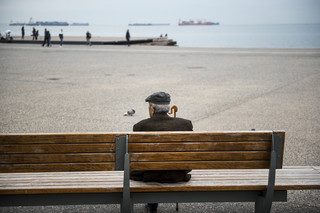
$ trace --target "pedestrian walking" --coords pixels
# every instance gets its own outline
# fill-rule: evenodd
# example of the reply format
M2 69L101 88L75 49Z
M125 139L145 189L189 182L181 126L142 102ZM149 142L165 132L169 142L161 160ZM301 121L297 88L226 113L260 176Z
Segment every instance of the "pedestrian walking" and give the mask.
M129 28L126 33L126 35L127 45L130 46L130 35Z
M51 43L51 36L50 31L47 31L47 47L51 47L52 46Z
M45 27L44 36L44 40L42 46L45 46L43 45L48 44L48 32L46 28Z
M88 45L91 46L91 34L88 30L86 33L86 41L87 47Z
M20 38L24 39L25 33L24 25L23 27L22 25L21 31L22 37Z
M63 29L61 29L59 35L60 43L60 47L62 47L63 43Z
M34 26L32 32L33 39L31 40L37 40L36 37L36 30Z

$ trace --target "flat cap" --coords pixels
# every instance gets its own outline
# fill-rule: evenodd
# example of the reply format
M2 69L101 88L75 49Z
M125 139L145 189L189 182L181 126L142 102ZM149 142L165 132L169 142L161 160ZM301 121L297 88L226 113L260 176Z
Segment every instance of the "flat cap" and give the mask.
M145 99L146 102L150 102L156 104L164 105L166 104L170 104L171 98L170 100L170 95L168 93L162 92L156 92L149 96Z

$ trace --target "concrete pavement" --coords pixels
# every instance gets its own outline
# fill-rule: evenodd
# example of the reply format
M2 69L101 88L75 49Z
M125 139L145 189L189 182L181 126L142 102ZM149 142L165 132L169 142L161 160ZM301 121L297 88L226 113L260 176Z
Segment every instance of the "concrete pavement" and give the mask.
M6 133L11 132L112 132L131 131L133 124L148 116L147 105L143 100L150 94L157 91L166 91L172 95L172 104L176 104L179 108L177 116L193 120L194 131L247 130L254 128L258 130L286 130L286 136L284 165L320 165L320 145L319 141L320 131L320 49L275 49L191 48L134 46L129 47L119 46L65 46L61 48L54 46L50 48L32 45L0 44L0 132ZM275 203L271 212L320 212L320 191L289 191L287 203ZM45 212L114 212L119 207L112 205L94 206L1 208L0 212L30 212L34 211ZM253 204L240 203L234 204L218 204L181 204L181 212L253 212ZM175 212L174 206L168 204L161 204L158 212ZM122 116L130 108L137 110L134 116ZM137 212L143 211L143 205L137 205Z

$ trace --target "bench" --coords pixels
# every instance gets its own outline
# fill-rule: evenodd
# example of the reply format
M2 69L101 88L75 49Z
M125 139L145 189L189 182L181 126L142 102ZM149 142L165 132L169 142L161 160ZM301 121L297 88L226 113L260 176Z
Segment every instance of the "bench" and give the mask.
M285 136L285 131L250 131L248 132L159 132L130 133L126 138L128 149L126 156L124 172L124 207L128 212L132 211L134 203L142 203L209 202L255 202L255 212L270 212L273 201L287 201L287 190L310 189L320 189L320 176L319 167L283 167L283 159ZM171 184L157 183L148 183L137 181L129 181L129 170L188 170L193 169L191 181Z
M282 167L285 135L285 131L246 131L244 132L141 132L119 133L94 133L82 134L78 133L62 134L0 134L0 206L45 205L107 204L109 203L120 204L122 212L133 212L133 207L135 203L157 202L161 203L190 202L255 202L255 212L270 212L273 201L287 201L287 190L320 189L320 167ZM177 169L192 169L192 179L188 182L168 184L162 183L147 183L129 180L130 170L175 170Z
M123 156L119 156L118 152L120 149L117 145L116 138L123 133L107 133L103 134L97 133L72 133L68 134L0 134L0 206L25 206L48 205L65 205L88 204L121 204L122 200L123 178Z

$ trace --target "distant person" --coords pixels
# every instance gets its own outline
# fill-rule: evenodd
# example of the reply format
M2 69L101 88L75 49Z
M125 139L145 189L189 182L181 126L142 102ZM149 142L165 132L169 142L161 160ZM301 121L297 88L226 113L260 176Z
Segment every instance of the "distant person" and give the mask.
M39 34L39 30L36 30L36 34L35 38L37 41Z
M47 31L47 47L51 47L52 46L51 43L51 36L50 31Z
M20 38L24 39L25 33L24 25L23 27L22 25L21 31L22 37Z
M5 40L12 40L11 34L11 30L7 30L5 33Z
M62 47L63 43L63 29L61 29L59 35L60 43L60 47Z
M87 47L88 45L91 46L91 37L92 37L90 32L88 30L86 33L86 41Z
M45 27L44 36L44 40L42 46L45 46L43 45L48 44L48 32L46 28Z
M37 32L34 26L32 32L33 39L31 40L37 40L36 37L36 32Z
M130 46L130 35L129 28L126 33L126 37L127 45Z

